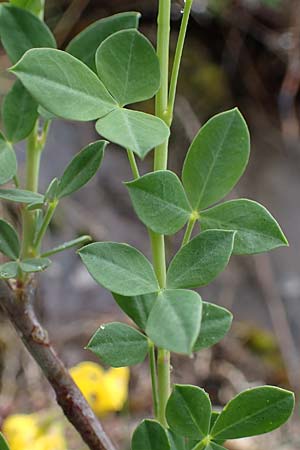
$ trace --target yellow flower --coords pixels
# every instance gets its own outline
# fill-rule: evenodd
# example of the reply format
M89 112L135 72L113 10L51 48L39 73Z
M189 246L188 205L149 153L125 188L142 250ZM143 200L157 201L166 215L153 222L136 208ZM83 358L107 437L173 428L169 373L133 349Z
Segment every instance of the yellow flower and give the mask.
M67 450L67 448L66 441L62 432L61 427L54 427L51 429L47 430L47 434L43 435L36 439L35 443L34 444L30 450ZM30 449L25 449L28 450Z
M101 366L91 362L83 362L76 366L70 370L71 375L77 385L96 414L101 416L107 413L115 411L120 411L123 407L126 401L128 395L129 369L125 367L123 368L113 368L107 371L104 371Z
M4 421L3 426L3 432L12 450L25 450L32 448L34 442L39 432L39 428L36 420L33 415L19 414L10 416Z

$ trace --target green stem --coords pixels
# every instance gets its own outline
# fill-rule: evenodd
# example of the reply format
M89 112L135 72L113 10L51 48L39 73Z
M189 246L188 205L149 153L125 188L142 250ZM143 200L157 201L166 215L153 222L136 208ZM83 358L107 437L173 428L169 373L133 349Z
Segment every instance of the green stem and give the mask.
M172 122L173 118L174 107L177 87L179 73L180 67L183 51L189 18L193 1L194 0L186 0L180 29L177 43L172 71L170 86L169 98L168 105L168 125L170 126Z
M41 254L41 257L48 257L74 247L76 246L80 246L87 243L92 241L92 240L91 236L87 235L85 235L68 242L66 242L45 252Z
M168 103L169 68L169 52L170 30L170 22L171 0L159 0L158 22L157 45L157 55L160 62L161 74L161 86L156 96L156 115L167 123ZM155 149L154 164L154 170L163 170L167 168L168 152L168 139Z
M155 355L155 347L153 342L149 341L149 361L151 376L152 385L152 389L153 405L155 418L158 419L159 403L158 395L157 376L156 362Z
M157 43L157 53L160 64L161 72L161 86L156 96L156 116L162 119L168 124L168 107L169 67L169 52L170 30L171 0L159 0L158 22ZM167 425L165 414L166 406L170 393L170 352L159 348L157 360L158 394L159 399L158 410L158 419L161 424L166 427ZM161 289L166 288L166 265L164 236L150 232L153 260L153 264ZM169 141L168 139L155 149L154 162L154 171L167 169L168 159L168 147Z
M158 395L159 399L158 420L163 426L168 427L165 414L167 401L168 401L170 393L170 386L171 382L170 377L170 352L163 349L158 349L158 359L157 363L158 375Z
M38 120L33 130L29 136L27 141L26 160L26 181L25 188L30 191L34 192L38 191L39 174L41 154L41 150L37 144L38 126ZM22 212L23 230L23 234L21 256L22 258L26 258L34 256L33 241L34 240L36 216L36 212L28 211L25 207Z
M196 216L192 214L187 225L186 229L182 243L181 247L182 247L188 243L191 237L192 232L194 228L197 218Z
M127 153L129 162L131 167L132 173L134 178L137 179L140 177L139 170L136 161L134 153L131 150L127 149Z
M36 237L34 242L33 247L36 253L39 253L40 246L43 238L47 230L55 211L59 200L55 200L49 203L49 204L45 215L41 226Z

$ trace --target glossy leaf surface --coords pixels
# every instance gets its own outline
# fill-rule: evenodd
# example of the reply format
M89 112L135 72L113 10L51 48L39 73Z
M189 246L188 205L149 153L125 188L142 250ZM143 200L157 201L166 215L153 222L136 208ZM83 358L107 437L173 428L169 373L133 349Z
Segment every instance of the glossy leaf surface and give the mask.
M47 110L56 116L71 120L88 121L95 119L107 114L116 108L116 103L97 76L84 64L69 54L60 50L50 49L33 49L28 51L16 65L10 69L21 81L35 99Z
M18 79L4 99L2 109L2 116L7 139L13 143L18 142L24 139L29 135L33 128L37 119L38 115L37 109L38 105L37 103Z
M95 54L98 48L103 41L112 34L124 29L137 28L140 16L140 14L136 12L126 12L113 15L99 20L93 23L72 39L66 49L66 51L82 61L94 71L96 72Z
M0 184L4 184L9 181L15 176L17 169L17 162L15 153L10 143L5 140L4 136L0 132Z
M211 418L211 404L209 396L204 390L192 385L175 385L167 404L166 415L168 423L172 430L179 434L189 438L202 440L206 436L209 434L209 430Z
M201 226L203 230L210 229L224 229L237 231L235 238L233 253L238 254L252 254L264 252L274 249L278 247L287 245L287 241L278 223L264 207L255 201L244 199L239 199L226 202L207 210L201 212Z
M160 292L150 313L146 327L146 333L157 346L177 353L190 354L192 350L200 330L202 307L201 297L196 292L180 289L176 290L167 290Z
M142 422L137 428L133 434L132 439L132 443L131 450L171 450L170 444L166 430L156 421L147 419Z
M51 262L48 258L32 258L20 261L20 268L25 272L30 273L43 271L47 269L50 266Z
M193 288L205 285L212 281L219 273L223 271L228 263L232 252L235 232L219 230L209 230L202 233L193 239L179 251L171 262L167 274L167 287L172 289L187 288Z
M149 151L166 140L170 133L169 129L162 120L152 115L137 111L119 108L96 122L96 131L106 139L132 151L136 153L140 158L144 158Z
M20 245L19 238L15 230L9 223L2 219L0 219L0 251L11 259L18 259L20 252Z
M104 152L107 142L103 141L98 141L89 145L76 155L67 167L64 172L59 183L57 194L58 199L64 197L78 190L88 182L96 173L99 168L102 161Z
M250 143L248 128L243 118L238 110L234 109L217 115L210 119L200 130L191 145L185 160L183 170L183 183L190 202L193 208L198 211L211 205L221 199L230 192L243 173L249 159Z
M271 431L277 428L287 421L293 411L294 405L294 395L290 392L276 387L268 386L264 386L247 390L239 394L228 403L217 419L211 431L212 438L223 439L235 439L263 434Z
M135 211L142 222L154 232L167 235L175 233L183 227L190 217L191 211L188 201L180 181L176 175L170 171L166 170L164 171L158 171L144 175L136 180L126 183Z
M152 44L140 33L134 29L123 30L113 34L104 41L97 50L96 57L96 64L98 75L106 87L121 106L152 98L158 90L160 86L160 70L158 58Z
M0 278L8 279L15 278L16 278L18 271L19 266L17 262L13 261L12 262L8 262L0 265Z
M115 322L102 325L96 332L88 344L87 348L97 355L104 363L114 367L124 367L134 365L143 362L148 352L148 342L146 337L134 328L122 323Z
M30 12L21 8L6 3L0 6L0 32L2 44L12 63L16 63L24 54L28 49L45 47L50 48L56 48L56 43L54 37L46 24Z
M155 302L157 297L157 293L151 294L141 295L128 297L121 295L113 293L114 298L118 305L141 329L145 330L147 321L150 313Z
M198 351L202 349L211 347L217 343L222 340L229 330L231 326L232 320L232 314L226 309L222 307L215 305L211 303L203 302L202 318L200 332L197 338L196 342L194 346L194 351Z
M78 252L81 257L83 262L95 281L111 291L126 296L132 296L156 292L160 289L153 269L150 263L140 251L126 244L110 242L99 242L85 246Z

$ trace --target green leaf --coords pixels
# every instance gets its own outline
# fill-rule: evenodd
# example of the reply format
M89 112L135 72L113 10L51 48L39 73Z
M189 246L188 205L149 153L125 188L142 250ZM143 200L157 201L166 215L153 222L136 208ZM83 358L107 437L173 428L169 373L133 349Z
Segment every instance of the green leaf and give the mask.
M168 429L167 432L171 448L171 450L187 450L186 447L186 442L185 438L173 432L172 430Z
M126 244L110 242L97 242L84 247L78 252L83 262L95 281L111 291L126 296L133 296L157 292L159 287L154 271L150 263L143 254L136 249Z
M201 226L203 230L210 229L224 229L237 231L235 238L233 254L252 254L265 252L281 246L289 245L278 223L268 211L261 205L254 201L243 199L239 199L226 202L207 210L201 212Z
M99 47L96 54L96 64L98 75L106 87L121 106L142 101L153 97L160 87L160 70L159 61L155 51L151 43L140 33L134 29L123 30L113 34L104 41Z
M55 119L56 117L57 116L52 113L51 113L41 106L39 104L38 109L38 114L43 118L48 121Z
M118 305L141 329L145 330L147 321L150 313L157 297L156 293L128 297L113 293L114 298Z
M167 287L172 289L185 288L193 288L205 285L212 281L219 273L223 271L228 263L232 252L235 232L220 230L209 230L201 233L181 249L175 256L171 262L167 274Z
M247 390L239 394L228 403L217 419L211 431L212 438L225 439L235 439L267 433L277 428L286 422L292 413L294 406L294 394L288 391L272 386L265 386Z
M0 132L0 184L4 184L12 179L16 173L17 169L17 162L15 153L10 143L6 141L2 134Z
M166 290L159 293L156 301L150 313L146 327L146 333L157 346L176 353L189 354L191 353L200 329L202 309L202 303L201 298L197 292L179 289L177 290Z
M8 262L0 265L0 278L8 279L15 278L16 278L18 271L19 266L17 262L13 261L12 262Z
M58 189L57 196L59 199L68 195L78 190L88 182L96 173L99 168L103 158L104 152L107 142L105 141L98 141L90 144L77 154L65 170L60 181Z
M205 448L204 450L227 450L222 446L221 446L214 442L210 442Z
M82 61L94 71L96 72L95 54L98 48L103 41L112 34L116 32L124 29L137 28L140 16L140 14L136 12L127 12L123 13L120 13L97 21L93 23L72 39L65 50Z
M97 76L84 64L69 54L60 50L50 49L32 49L27 52L17 64L10 69L21 81L38 103L52 114L67 119L85 121L96 119L107 114L116 108L116 103Z
M43 202L44 198L44 196L40 194L32 192L27 190L15 189L0 189L0 199L16 202L28 204L32 203L36 203Z
M100 327L93 336L86 348L90 350L100 358L104 363L114 367L124 367L134 365L143 362L148 352L148 341L146 337L134 328L122 323L115 322L100 326Z
M40 256L45 257L47 257L64 251L74 247L77 246L81 246L88 243L92 241L92 240L91 236L87 235L83 235L70 241L65 242L61 244L56 247L52 248L45 252Z
M31 258L24 260L20 261L20 266L21 270L27 273L39 272L45 270L50 266L51 262L49 259L45 258Z
M208 435L211 418L211 403L208 394L202 389L198 387L189 385L175 385L172 393L168 401L166 411L166 417L170 428L179 434L189 438L202 440L206 436Z
M222 340L229 330L231 326L233 315L226 309L221 307L207 302L203 302L203 308L201 325L200 332L197 338L196 342L194 346L194 351L198 351L202 349L211 347L221 340Z
M154 232L167 235L174 234L184 226L190 217L191 211L188 201L180 181L176 175L172 172L167 170L162 170L147 174L133 181L126 183L136 213L142 222Z
M24 54L28 49L45 47L56 48L56 43L54 37L46 24L30 12L7 3L0 6L0 32L2 44L12 63L16 63Z
M170 131L166 124L160 119L154 116L141 112L120 108L115 110L106 116L98 120L96 124L96 129L98 133L108 140L131 150L143 159L149 151L158 145L162 143L168 138Z
M7 442L4 437L2 433L0 431L0 450L10 450L10 449Z
M55 201L57 197L58 188L59 182L58 178L54 178L50 183L44 195L44 200L49 203Z
M147 419L147 420L142 421L140 425L136 429L133 434L132 439L132 443L131 450L171 450L170 444L166 430L156 421Z
M20 251L20 244L18 235L14 228L7 222L0 218L0 251L11 259L18 259Z
M37 16L39 16L43 11L44 4L44 0L10 0L10 3L20 8L26 9Z
M2 116L7 139L14 143L25 139L31 132L34 126L38 116L37 108L38 104L24 87L18 79L4 99L2 107Z
M185 160L184 164L182 177L184 186L188 197L193 208L198 211L218 201L228 194L237 182L245 170L249 158L250 144L249 133L245 121L237 108L214 116L202 127L192 143Z

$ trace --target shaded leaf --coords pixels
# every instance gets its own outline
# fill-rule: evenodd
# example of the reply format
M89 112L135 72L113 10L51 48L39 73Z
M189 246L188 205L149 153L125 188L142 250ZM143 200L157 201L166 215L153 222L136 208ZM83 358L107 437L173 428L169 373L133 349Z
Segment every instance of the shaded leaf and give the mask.
M99 47L96 54L96 64L98 75L106 87L121 106L152 98L158 90L160 86L160 70L159 61L155 51L151 43L140 33L134 29L123 30L113 34L104 41Z
M10 143L6 141L2 134L0 132L0 184L4 184L12 179L15 175L17 171L17 163L16 156L14 150L10 144Z
M239 394L228 403L217 419L211 431L212 438L222 439L235 439L267 433L277 428L287 421L292 413L294 406L294 396L291 392L272 386L264 386L256 388L249 389Z
M0 265L0 278L8 279L15 278L16 278L18 271L19 266L17 262L13 261L12 262L8 262Z
M125 296L113 293L114 298L118 305L141 329L145 330L147 321L151 310L154 304L157 297L157 293L127 297Z
M224 229L237 231L235 238L233 254L251 254L265 252L288 244L286 238L277 222L267 210L257 202L245 199L239 199L226 202L207 210L201 212L201 226L203 230L210 229Z
M197 292L179 289L177 290L166 290L159 293L156 301L150 313L146 327L146 333L157 346L173 352L187 354L191 353L195 342L200 330L202 307L202 303L201 298Z
M33 49L28 51L17 64L10 69L21 81L38 103L51 113L61 118L83 121L87 121L95 119L107 114L116 108L116 103L97 76L84 64L69 54L62 51L48 48L46 49Z
M132 443L131 450L171 450L170 444L166 430L156 421L147 419L147 420L142 421L140 425L136 429L132 437Z
M20 267L22 271L29 273L44 271L45 270L50 266L51 262L48 258L32 258L20 261Z
M126 244L110 242L97 242L84 247L78 252L83 262L95 281L111 291L121 295L130 296L140 295L159 291L158 283L153 269L150 263L140 251Z
M18 235L14 228L7 222L0 218L0 251L11 259L18 259L20 251L20 244Z
M120 108L118 108L106 116L98 120L96 124L96 129L98 133L108 140L131 150L143 159L149 151L166 140L170 133L169 129L162 120L152 115L137 111Z
M210 347L214 345L221 340L222 340L229 330L231 326L233 316L228 310L222 307L215 305L211 303L203 302L203 308L201 325L200 332L197 338L196 342L194 346L194 351L198 351L202 349Z
M104 150L107 144L107 141L96 141L98 142L91 143L75 156L65 170L61 178L58 188L57 197L60 198L64 197L78 190L88 182L96 173L99 168L103 158Z
M148 341L146 337L134 328L122 323L115 322L102 325L93 336L86 348L90 350L100 358L104 363L114 367L124 367L134 365L143 362L148 352Z
M209 396L204 390L192 385L175 385L167 404L166 412L166 416L168 423L172 430L181 435L189 438L201 440L209 434L209 430L211 418L211 404Z
M223 271L228 263L232 252L235 232L220 230L209 230L201 233L182 248L175 256L171 262L167 274L167 287L172 289L185 288L192 288L205 285L212 281L219 273Z
M23 203L36 203L43 202L44 198L44 196L40 194L32 192L27 190L15 189L0 189L0 199L16 202Z
M183 183L188 197L193 208L198 211L218 201L228 194L237 182L243 173L247 164L249 158L250 144L249 134L246 123L237 108L229 111L219 114L210 119L200 130L191 145L185 160L182 175Z
M167 170L163 170L147 174L133 181L126 183L135 211L142 222L154 232L167 235L175 233L183 227L190 217L191 211L188 201L180 181L176 175L172 172Z
M38 104L37 103L25 88L18 79L4 99L2 107L2 116L7 139L14 143L25 139L33 129L38 116L37 108Z
M10 0L10 3L20 8L26 9L37 16L38 16L43 12L44 2L43 0Z
M95 54L99 46L107 37L116 32L124 29L137 28L140 16L140 14L136 12L124 12L101 19L93 23L72 39L65 50L82 61L94 71L96 72Z
M2 44L12 63L16 63L24 54L28 49L45 47L50 48L56 48L56 43L54 37L46 24L33 14L28 11L10 4L5 3L0 6L0 32Z

